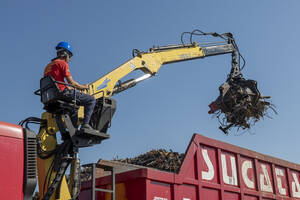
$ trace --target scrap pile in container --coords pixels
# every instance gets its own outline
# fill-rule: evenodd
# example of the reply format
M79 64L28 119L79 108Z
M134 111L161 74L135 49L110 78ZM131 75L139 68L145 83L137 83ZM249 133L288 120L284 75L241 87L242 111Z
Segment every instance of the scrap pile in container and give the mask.
M152 150L144 154L142 154L134 158L119 159L115 159L115 161L123 162L125 163L144 166L146 167L150 167L165 171L178 173L180 168L181 164L183 161L185 154L183 153L173 152L172 150L168 151L164 149L160 149L156 150Z

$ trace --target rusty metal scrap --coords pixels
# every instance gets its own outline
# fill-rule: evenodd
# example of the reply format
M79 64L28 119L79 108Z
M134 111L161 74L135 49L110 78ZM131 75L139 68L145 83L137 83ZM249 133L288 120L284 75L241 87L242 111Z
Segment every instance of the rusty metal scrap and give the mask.
M86 167L83 167L82 166L80 175L81 181L87 181L91 180L92 174L92 167L88 166L84 166Z
M142 154L134 158L119 159L115 159L115 161L123 162L125 163L144 166L146 167L150 167L165 171L178 173L185 154L176 152L171 151L173 150L168 151L164 149L159 149L157 150L152 150L144 154Z
M215 100L215 105L211 104L210 107L214 107L210 113L215 113L216 117L218 118L221 125L220 128L227 135L229 128L236 127L243 130L248 129L265 116L269 116L267 111L269 108L277 114L276 110L274 109L274 105L267 101L270 97L265 97L261 95L257 88L257 82L252 80L238 79L236 80L231 80L221 85L219 89L220 94L216 101Z

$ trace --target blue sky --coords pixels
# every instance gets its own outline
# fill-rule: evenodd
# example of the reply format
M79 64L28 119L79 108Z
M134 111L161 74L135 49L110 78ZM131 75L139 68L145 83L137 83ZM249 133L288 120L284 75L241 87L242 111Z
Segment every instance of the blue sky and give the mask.
M54 47L60 41L68 41L73 45L74 56L69 64L74 79L81 83L91 83L132 57L130 51L134 48L146 50L155 45L179 44L181 32L198 29L208 32L232 32L247 63L243 71L244 77L258 81L258 86L263 95L270 95L273 103L277 106L278 115L271 119L260 121L251 131L239 136L232 134L226 137L218 128L218 121L207 114L208 106L218 95L218 87L225 81L230 68L230 54L163 66L156 76L127 91L115 96L118 106L110 129L111 139L91 148L82 149L80 155L82 163L96 162L99 158L110 159L117 156L121 158L135 156L155 148L165 148L180 152L184 152L193 134L198 133L216 139L296 163L300 162L299 134L300 92L299 75L300 71L299 62L299 12L300 2L296 0L284 1L280 0L210 1L193 0L181 1L168 0L160 1L96 1L57 0L47 1L28 1L0 0L0 43L1 65L0 82L2 89L0 109L0 121L16 123L29 116L39 117L43 111L39 98L32 93L37 88L45 66L55 55Z

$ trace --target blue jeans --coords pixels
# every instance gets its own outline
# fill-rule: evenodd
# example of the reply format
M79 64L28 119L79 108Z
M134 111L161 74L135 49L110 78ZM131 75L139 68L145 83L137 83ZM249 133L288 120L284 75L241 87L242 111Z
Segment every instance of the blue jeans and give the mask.
M86 94L80 92L76 90L70 90L66 88L63 92L63 95L67 97L69 99L74 99L74 92L75 92L77 104L81 105L79 106L84 106L84 115L83 124L88 124L90 121L96 102L95 98L93 96Z

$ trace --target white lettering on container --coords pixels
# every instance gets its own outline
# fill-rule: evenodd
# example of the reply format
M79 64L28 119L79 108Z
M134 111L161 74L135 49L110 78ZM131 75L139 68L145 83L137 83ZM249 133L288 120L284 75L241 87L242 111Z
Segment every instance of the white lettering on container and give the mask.
M275 171L277 182L279 193L283 195L286 195L286 189L282 187L282 182L280 176L284 177L284 174L282 170L277 168L275 168Z
M298 178L296 174L294 173L292 173L292 174L294 181L292 183L292 191L293 197L297 197L300 198L300 186Z
M154 199L152 200L169 200L166 198L158 197L154 197Z
M183 200L192 200L188 198L187 198L183 198Z
M246 186L249 188L255 189L254 182L249 179L248 176L247 171L248 173L248 169L252 168L252 162L250 161L244 161L242 164L242 177Z
M207 173L206 171L202 171L202 179L207 180L212 180L214 177L214 168L208 155L208 153L206 149L202 149L202 154L205 162L208 168L208 169Z
M232 185L236 185L236 186L238 185L237 178L237 174L235 158L236 157L230 156L231 165L232 177L228 176L226 160L226 156L223 154L221 154L222 169L223 179L224 183Z
M272 186L268 172L266 165L261 164L261 167L263 172L264 173L260 174L260 189L263 191L269 192L273 192Z

